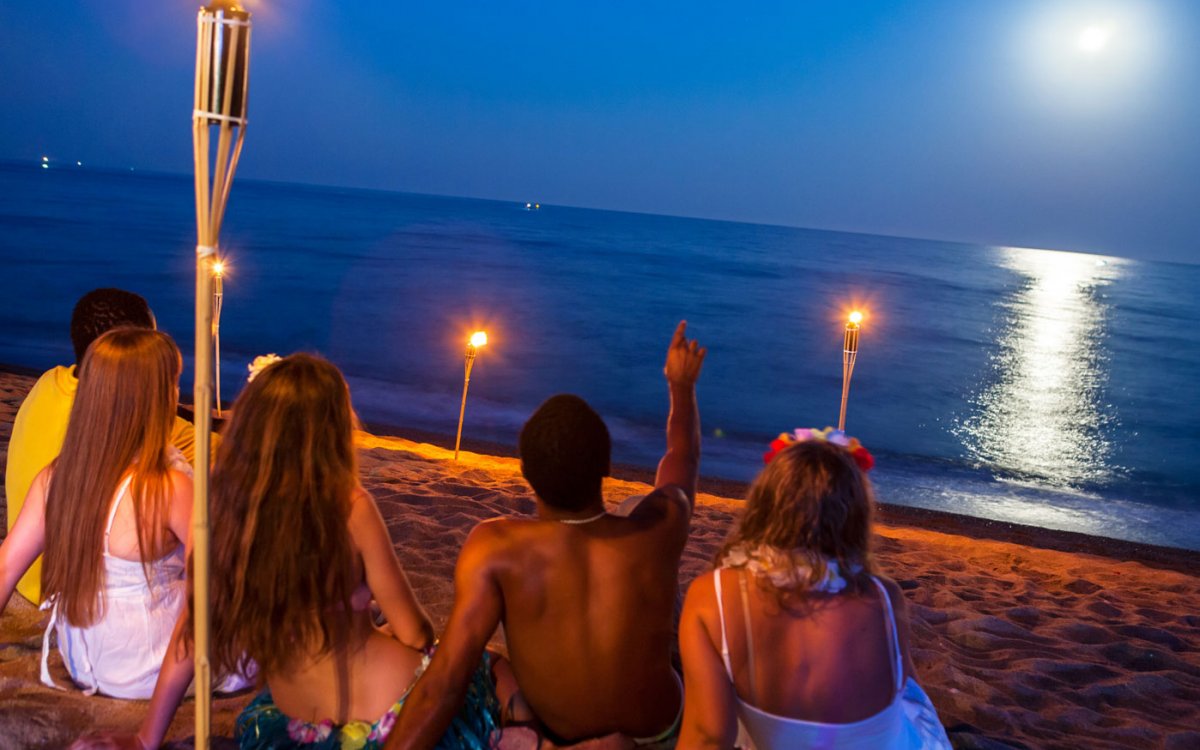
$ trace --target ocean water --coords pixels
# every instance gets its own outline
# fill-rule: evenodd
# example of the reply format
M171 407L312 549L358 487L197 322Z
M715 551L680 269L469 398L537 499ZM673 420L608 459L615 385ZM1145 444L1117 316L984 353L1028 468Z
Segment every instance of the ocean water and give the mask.
M234 398L252 358L265 352L320 351L344 369L363 420L453 434L457 422L466 335L482 327L491 337L474 364L464 431L470 437L513 443L522 422L545 397L564 390L586 397L610 422L618 462L653 466L662 451L667 400L661 369L667 339L680 318L710 351L698 390L705 438L702 474L739 479L754 477L766 444L782 430L836 423L840 396L842 327L852 306L866 310L846 424L878 457L873 476L881 501L1200 550L1200 266L1152 263L1095 255L972 245L550 206L531 211L515 203L236 180L221 236L228 264L221 329L222 397ZM73 301L90 288L115 285L141 292L185 351L191 347L195 218L190 177L0 162L0 362L40 368L72 360L67 324Z

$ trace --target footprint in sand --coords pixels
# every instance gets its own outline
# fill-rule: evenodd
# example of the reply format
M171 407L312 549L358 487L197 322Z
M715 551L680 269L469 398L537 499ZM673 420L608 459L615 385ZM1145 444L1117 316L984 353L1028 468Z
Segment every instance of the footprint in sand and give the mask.
M1129 638L1135 638L1151 642L1168 648L1175 652L1187 650L1187 644L1181 639L1168 631L1155 627L1143 625L1126 625L1115 628L1116 632Z
M1112 643L1118 637L1108 629L1092 624L1080 622L1072 622L1057 629L1058 634L1065 640L1079 644L1092 645Z
M49 702L44 699L15 697L6 700L0 708L0 748L52 747L64 747L72 741L82 727L89 727L93 722L92 718L81 712L70 709L59 702Z
M1102 589L1103 587L1088 580L1080 578L1072 581L1068 583L1064 586L1067 590L1080 595L1088 595L1096 592Z
M1122 610L1108 603L1101 601L1096 601L1085 605L1088 610L1100 616L1114 618L1123 614Z
M1156 649L1152 649L1121 641L1109 645L1101 649L1101 654L1107 659L1120 666L1130 670L1141 672L1157 671L1168 669L1176 669L1200 676L1200 669L1187 667L1174 657Z
M1039 623L1043 618L1043 611L1037 607L1025 606L1009 608L1005 613L1009 619L1031 627Z
M1056 679L1073 687L1084 688L1099 682L1117 677L1120 673L1101 664L1072 661L1055 661L1044 659L1036 659L1031 662L1030 666L1040 672Z

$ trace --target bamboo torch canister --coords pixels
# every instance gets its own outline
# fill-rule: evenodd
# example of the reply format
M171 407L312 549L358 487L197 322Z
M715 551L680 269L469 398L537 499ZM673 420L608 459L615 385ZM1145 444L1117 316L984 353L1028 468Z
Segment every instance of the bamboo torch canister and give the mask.
M231 0L215 0L199 10L198 22L193 130L197 224L194 360L195 449L193 521L193 589L195 684L195 747L209 748L212 676L209 655L209 515L208 510L213 361L213 265L216 259L219 231L245 134L250 31L250 15ZM217 131L216 151L213 155L211 133Z

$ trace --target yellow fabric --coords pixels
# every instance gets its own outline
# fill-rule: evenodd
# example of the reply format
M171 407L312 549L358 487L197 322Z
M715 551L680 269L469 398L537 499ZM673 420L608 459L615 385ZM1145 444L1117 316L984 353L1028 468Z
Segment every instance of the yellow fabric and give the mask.
M43 374L23 401L15 418L8 449L5 483L7 507L7 530L11 531L24 504L26 495L36 475L56 458L61 450L78 382L71 366L58 366ZM172 443L182 451L189 462L193 462L195 450L194 428L192 422L176 417L172 432ZM41 557L38 557L18 583L17 591L32 603L40 604ZM215 433L211 444L215 447L219 438Z
M57 456L61 449L78 382L71 367L58 366L43 374L23 401L15 418L8 449L5 483L8 516L7 529L11 532L35 476ZM18 583L17 592L36 604L40 602L41 557L38 557Z

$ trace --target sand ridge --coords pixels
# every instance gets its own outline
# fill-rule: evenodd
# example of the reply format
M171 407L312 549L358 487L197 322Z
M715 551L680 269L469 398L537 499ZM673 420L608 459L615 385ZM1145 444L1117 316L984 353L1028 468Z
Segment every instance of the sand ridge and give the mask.
M912 621L912 650L920 681L930 694L957 747L1118 748L1200 748L1200 565L1189 567L1200 555L1180 552L1172 569L1136 561L1008 542L970 534L971 521L954 524L952 534L931 527L927 524L880 523L875 551L879 566L904 589ZM401 561L438 629L445 625L453 599L452 573L458 549L474 524L491 516L532 514L535 505L515 459L467 452L455 464L450 450L426 443L359 433L362 481L378 502ZM38 683L41 613L16 596L0 620L0 747L57 747L91 726L135 729L146 704L51 691ZM705 570L739 512L740 501L707 493L703 482L679 577L683 586ZM6 449L13 416L32 378L0 373L0 458ZM245 695L216 700L213 731L229 736L236 712L250 699ZM647 483L615 478L606 482L605 497L611 503L649 491ZM187 701L171 726L169 737L182 740L192 734L192 703ZM57 677L66 677L55 652L50 661Z

